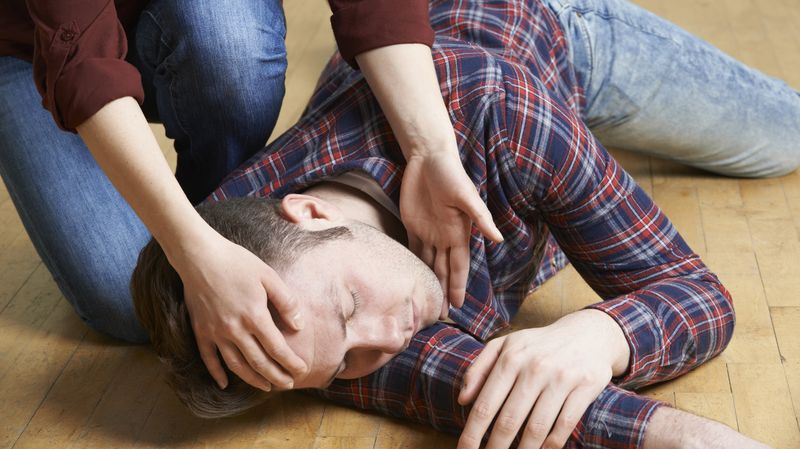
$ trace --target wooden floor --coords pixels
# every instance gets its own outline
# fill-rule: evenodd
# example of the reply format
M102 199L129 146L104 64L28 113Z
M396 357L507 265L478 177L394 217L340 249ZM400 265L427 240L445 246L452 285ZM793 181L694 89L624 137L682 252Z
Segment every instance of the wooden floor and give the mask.
M287 394L244 416L230 420L204 421L191 417L163 384L157 361L146 347L121 345L84 327L60 294L27 238L5 189L0 194L0 442L0 448L124 447L337 448L454 448L456 439L423 427L350 410L296 393ZM718 178L662 161L614 152L668 214L693 248L702 255L733 293L739 323L729 348L719 357L682 378L645 392L683 409L716 419L779 449L800 448L800 263L800 172L780 179L749 181ZM800 1L793 0L640 0L641 5L688 28L745 62L800 88ZM285 1L289 23L287 92L276 135L292 124L302 110L322 66L334 48L324 0ZM597 300L572 269L567 269L529 300L514 327L541 326L570 311ZM169 142L163 139L164 150L174 160Z

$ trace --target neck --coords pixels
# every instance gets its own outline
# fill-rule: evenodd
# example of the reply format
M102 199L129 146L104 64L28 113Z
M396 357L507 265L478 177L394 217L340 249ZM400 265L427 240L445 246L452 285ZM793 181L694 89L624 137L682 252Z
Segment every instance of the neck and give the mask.
M407 247L407 236L406 231L399 219L368 195L361 191L343 184L332 182L321 182L307 189L302 193L322 199L336 205L348 219L355 220L374 227Z

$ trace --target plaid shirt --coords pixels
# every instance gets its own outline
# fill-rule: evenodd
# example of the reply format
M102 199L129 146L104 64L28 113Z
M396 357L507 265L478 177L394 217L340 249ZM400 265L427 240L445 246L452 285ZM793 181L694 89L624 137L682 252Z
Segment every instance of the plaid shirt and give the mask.
M614 378L588 409L571 436L568 447L634 448L642 446L647 419L661 403L622 389L639 387L679 376L720 353L731 339L735 318L729 294L682 239L662 212L594 138L580 117L585 99L568 58L567 42L554 14L538 0L514 1L439 0L431 2L431 23L437 35L433 50L435 66L455 132L463 166L478 189L506 240L499 244L484 240L473 227L470 271L464 307L449 313L456 326L440 322L416 334L409 348L373 374L357 380L338 380L320 395L342 403L431 424L438 429L456 433L463 429L469 409L456 403L464 373L483 348L483 341L508 325L526 296L569 261L603 300L589 307L607 312L622 328L630 345L631 356L626 374ZM372 177L398 205L404 158L386 120L362 76L335 55L321 77L311 101L297 124L226 178L208 201L241 196L281 197L347 171L360 170Z

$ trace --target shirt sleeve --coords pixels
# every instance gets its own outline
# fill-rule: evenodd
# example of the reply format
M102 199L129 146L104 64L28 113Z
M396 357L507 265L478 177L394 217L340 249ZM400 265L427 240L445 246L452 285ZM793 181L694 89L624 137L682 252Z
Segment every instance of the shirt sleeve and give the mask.
M431 46L434 40L434 32L430 24L427 0L361 0L328 0L332 11L331 23L339 50L343 57L352 67L356 68L355 56L369 50L390 45L406 43L419 43Z
M457 399L467 369L485 346L459 329L443 323L438 323L423 330L414 337L408 349L394 358L385 366L368 376L352 380L337 380L325 390L310 390L312 393L343 404L361 409L377 411L387 415L430 425L439 430L458 435L466 423L470 408L459 405ZM610 383L589 407L572 433L566 447L598 447L635 448L642 446L647 424L654 411L665 403L626 391Z
M125 60L127 52L127 39L123 28L118 19L114 3L110 0L58 0L27 0L28 9L34 25L34 45L33 72L37 88L42 97L42 104L52 114L57 125L65 131L75 132L75 127L82 123L110 101L127 96L134 97L141 105L144 95L140 75L137 69Z
M522 186L531 216L542 217L572 264L603 301L588 307L606 312L619 324L627 339L630 350L628 371L612 380L621 386L635 388L676 377L698 366L721 352L731 340L735 322L732 299L717 277L687 245L668 218L595 138L582 120L533 78L519 72L505 84L505 93L496 102L501 110L496 113L503 118L504 156L517 185Z

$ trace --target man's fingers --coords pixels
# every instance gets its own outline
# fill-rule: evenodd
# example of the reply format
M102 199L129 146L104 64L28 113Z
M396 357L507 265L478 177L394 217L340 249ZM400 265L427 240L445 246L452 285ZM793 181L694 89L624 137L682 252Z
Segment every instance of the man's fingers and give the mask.
M459 246L450 248L449 253L450 274L449 287L449 292L450 302L454 307L458 308L462 307L464 303L470 263L470 254L468 246Z
M478 449L481 441L491 423L508 396L510 391L516 380L518 371L503 368L500 363L496 363L473 405L458 444L458 449Z
M254 387L267 391L271 391L271 386L269 382L252 369L243 356L235 346L227 343L223 343L218 346L220 351L227 366L234 373L245 382Z
M252 347L243 348L236 342L240 349L258 350L260 354L244 352L249 360L257 360L261 362L260 355L264 355L264 350L276 363L295 376L304 374L307 370L306 362L296 354L288 344L284 336L276 326L268 311L251 317L251 321L247 323L248 331L253 335L259 344L257 349ZM252 367L266 378L278 384L277 379L271 377L273 363L268 363Z
M506 402L498 414L491 431L491 435L488 442L486 449L505 449L509 448L517 434L525 423L542 388L528 379L518 378Z
M304 326L304 320L300 308L300 304L293 296L290 290L276 272L264 263L265 271L262 280L262 284L266 292L267 300L276 310L282 319L292 327L296 331L302 330Z
M463 211L469 216L481 233L493 241L499 243L503 241L503 237L493 220L490 212L487 206L481 199L477 191L473 189L465 200Z
M553 425L566 399L568 392L556 389L551 385L542 391L527 422L519 447L521 449L539 449L550 432Z
M587 388L578 388L571 393L562 407L561 412L550 434L545 441L551 447L563 447L567 441L585 412L598 395Z
M203 341L202 343L198 342L198 348L202 359L209 373L222 390L227 387L228 383L227 376L217 354L216 346L210 341Z
M496 362L502 348L505 337L501 337L490 341L476 358L468 369L464 377L464 382L458 398L458 403L464 406L474 401L484 384Z

